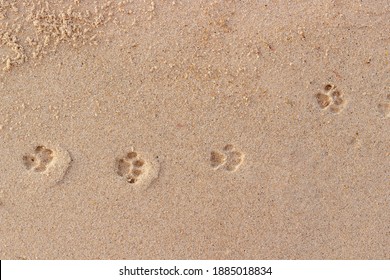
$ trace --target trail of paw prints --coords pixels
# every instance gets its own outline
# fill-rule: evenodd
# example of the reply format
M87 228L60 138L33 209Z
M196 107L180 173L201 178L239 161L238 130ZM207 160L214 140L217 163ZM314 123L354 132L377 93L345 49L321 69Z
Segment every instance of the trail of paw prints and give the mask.
M137 152L133 151L129 152L128 152L126 156L121 158L117 161L117 174L120 176L125 178L128 183L133 184L138 182L145 174L145 172L144 168L145 162L140 156Z
M23 162L25 167L29 170L30 170L41 173L46 171L49 165L52 163L53 159L53 150L49 149L44 146L37 146L34 150L34 152L23 156Z
M221 150L223 151L212 151L210 155L210 164L212 168L217 169L222 169L227 171L232 172L236 171L243 162L244 158L244 154L241 152L235 149L235 148L232 144L228 144Z
M324 110L328 110L333 113L340 113L344 108L346 103L344 97L343 93L340 90L336 89L336 86L329 84L328 84L324 86L323 92L317 93L315 97L320 108L320 109Z

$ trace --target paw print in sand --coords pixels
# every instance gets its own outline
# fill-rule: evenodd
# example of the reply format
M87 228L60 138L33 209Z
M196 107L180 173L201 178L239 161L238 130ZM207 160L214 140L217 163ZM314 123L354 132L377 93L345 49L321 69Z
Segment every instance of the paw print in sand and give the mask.
M24 165L28 170L32 170L36 172L41 172L39 173L45 172L52 161L53 159L53 150L49 149L44 146L37 146L34 151L33 153L29 154L23 156L23 161Z
M329 108L329 110L333 113L338 113L342 111L345 105L345 101L342 92L337 89L334 85L328 84L323 87L324 88L323 92L319 93L316 94L316 96L317 102L320 108L324 110Z
M126 156L122 158L117 161L117 174L122 177L126 179L128 183L133 184L137 182L144 173L143 166L144 168L145 162L142 158L141 159L137 152L133 151L132 151L126 154Z
M222 152L216 151L212 151L210 157L210 162L211 166L215 169L220 169L220 168L230 172L236 171L238 168L242 163L244 158L244 154L241 152L235 149L235 148L232 144L228 144L224 147Z

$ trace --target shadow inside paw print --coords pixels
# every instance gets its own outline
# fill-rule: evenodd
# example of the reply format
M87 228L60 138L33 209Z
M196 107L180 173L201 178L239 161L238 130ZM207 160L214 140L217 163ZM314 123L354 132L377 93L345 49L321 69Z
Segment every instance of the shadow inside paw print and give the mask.
M324 86L324 92L318 93L317 92L316 97L319 107L324 110L329 108L329 110L333 113L337 113L341 112L345 104L345 101L342 93L338 90L337 90L335 86L330 84L328 84Z
M210 157L210 163L212 168L217 169L221 168L223 169L230 172L236 171L241 164L242 164L244 157L243 153L235 149L233 145L232 144L228 144L224 147L222 152L216 151L212 151Z
M131 151L133 152L130 152L124 157L118 160L117 165L117 174L122 177L126 178L127 182L131 183L132 184L136 183L142 174L144 173L143 168L145 161L139 157L139 156L135 151Z
M53 158L53 151L43 146L37 146L34 151L33 153L23 156L23 162L25 166L28 170L33 170L36 172L43 172L47 170L48 165L52 162Z

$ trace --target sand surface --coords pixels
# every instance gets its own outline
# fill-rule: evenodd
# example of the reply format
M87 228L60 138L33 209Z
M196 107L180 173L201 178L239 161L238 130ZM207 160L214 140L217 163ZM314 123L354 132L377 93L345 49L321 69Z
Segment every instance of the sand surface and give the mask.
M89 1L0 1L0 259L390 259L390 4L389 0L367 1L322 0L318 1Z

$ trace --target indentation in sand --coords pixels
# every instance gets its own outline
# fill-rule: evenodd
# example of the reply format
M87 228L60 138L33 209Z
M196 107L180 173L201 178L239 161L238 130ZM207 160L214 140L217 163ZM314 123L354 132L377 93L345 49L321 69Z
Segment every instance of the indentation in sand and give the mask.
M4 206L4 191L2 190L0 190L0 207Z
M127 182L132 185L137 186L137 188L141 187L143 189L150 185L152 181L158 177L159 163L151 157L144 154L141 154L132 148L126 154L126 155L116 160L116 173L121 177Z
M38 176L46 180L54 182L59 182L63 179L69 168L72 160L68 151L58 146L50 145L38 145L34 147L32 152L27 153L22 156L22 163L26 169L29 176L34 177Z
M244 154L240 151L235 148L232 144L226 144L222 151L212 151L210 157L210 164L212 168L216 169L220 169L220 168L230 172L236 171L243 162L244 158Z
M382 102L378 104L378 110L382 117L387 118L389 118L390 116L390 102Z
M53 151L50 149L48 149L44 146L37 146L34 151L34 153L23 156L23 162L25 166L28 170L32 170L38 172L42 172L46 171L48 167L53 160Z
M346 104L346 102L343 94L340 90L336 89L336 86L331 84L326 84L323 89L323 92L320 92L315 95L318 105L320 109L325 110L329 109L329 111L336 114L341 112L344 108Z

